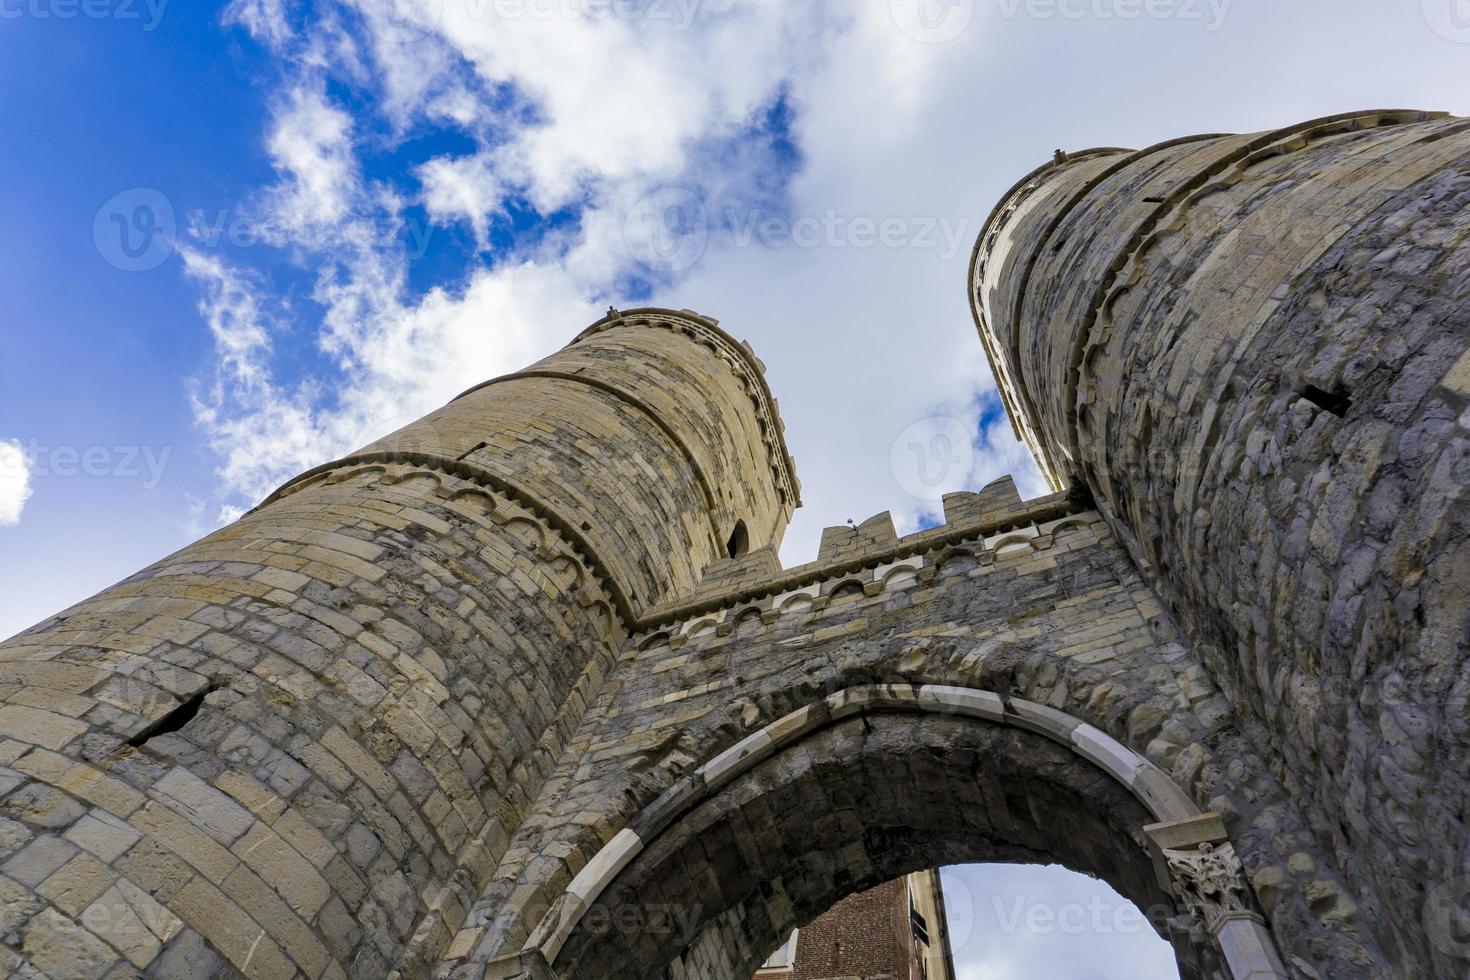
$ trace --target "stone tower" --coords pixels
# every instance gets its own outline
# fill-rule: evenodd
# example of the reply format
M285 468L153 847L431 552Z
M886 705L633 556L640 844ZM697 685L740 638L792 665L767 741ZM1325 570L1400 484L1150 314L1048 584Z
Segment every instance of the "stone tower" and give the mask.
M715 559L778 543L798 498L795 476L759 360L707 319L670 313L608 317L532 369L485 383L381 442L295 479L243 519L0 647L0 730L12 852L3 869L10 928L29 918L19 951L52 978L133 969L187 977L233 968L251 977L383 976L416 950L437 948L482 889L618 655L630 622L692 590Z
M1330 118L1264 135L1198 137L1143 150L1063 154L1005 195L978 244L971 286L978 322L1011 416L1058 492L1023 502L1009 480L946 498L944 525L900 538L887 514L825 531L816 561L783 569L775 553L800 492L759 360L710 320L684 311L615 312L533 369L485 384L378 444L298 478L236 523L0 646L0 963L19 976L719 980L750 975L790 934L845 897L934 865L998 860L1056 862L1103 878L1147 912L1190 980L1458 977L1470 963L1470 849L1467 845L1466 413L1470 398L1470 122L1407 111Z
M1166 603L1314 835L1353 886L1362 920L1400 969L1437 961L1442 977L1470 970L1470 961L1437 959L1425 927L1433 886L1470 873L1470 665L1466 643L1470 563L1466 397L1470 390L1470 125L1438 114L1388 111L1327 118L1256 136L1200 136L1133 152L1107 149L1060 156L1008 192L977 247L972 275L976 317L1013 421L1056 487L1085 487L1150 584Z

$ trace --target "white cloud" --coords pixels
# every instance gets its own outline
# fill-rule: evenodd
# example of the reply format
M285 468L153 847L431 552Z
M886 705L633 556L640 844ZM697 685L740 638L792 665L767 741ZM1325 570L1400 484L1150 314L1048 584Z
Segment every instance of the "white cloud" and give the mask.
M888 1L841 6L783 0L663 2L640 7L666 16L565 16L580 5L552 0L360 0L312 9L261 0L235 0L230 16L280 56L284 70L265 143L281 177L255 200L264 222L316 273L317 343L335 369L316 382L223 390L205 422L227 462L223 474L238 506L310 454L343 452L380 417L407 421L480 379L511 369L561 344L609 302L623 305L629 277L647 274L624 238L625 220L642 197L667 187L692 189L715 222L701 261L657 287L652 302L711 313L753 343L771 370L809 502L787 535L787 561L809 559L822 526L892 508L902 531L938 514L937 502L910 497L886 465L893 440L915 421L945 414L974 423L993 386L963 298L969 245L999 193L1059 145L1142 144L1196 130L1253 130L1360 104L1434 102L1455 70L1451 50L1421 61L1425 79L1409 85L1403 72L1349 72L1331 58L1304 66L1294 36L1352 38L1337 7L1311 13L1235 8L1219 32L1188 22L1059 21L980 8L966 30L948 44L922 44L900 28ZM462 225L484 251L512 196L546 211L570 206L579 220L565 230L471 268L462 280L418 295L409 289L404 210L419 204L437 226ZM724 225L772 217L901 222L911 231L899 247L867 247L828 236L815 247L739 242ZM1003 420L977 436L969 472L951 488L976 487L1011 471L1026 495L1045 490ZM1283 106L1282 85L1245 79L1230 87L1159 87L1155 81L1237 64L1245 53L1311 79L1336 78ZM364 177L364 159L427 127L448 127L474 144L419 160L393 186ZM786 174L756 129L776 98L785 98L802 165ZM1385 39L1433 40L1422 24L1367 7ZM314 320L292 310L293 329L310 331Z
M13 526L19 523L25 505L32 494L30 461L19 441L0 441L0 526Z
M235 0L225 9L224 22L241 26L257 39L273 47L281 46L290 37L291 31L284 5L284 0Z
M334 243L333 233L363 205L360 199L362 192L352 145L352 118L331 103L318 85L302 85L286 93L274 116L274 125L267 141L267 150L283 179L272 189L267 210L292 241L303 238L310 242Z

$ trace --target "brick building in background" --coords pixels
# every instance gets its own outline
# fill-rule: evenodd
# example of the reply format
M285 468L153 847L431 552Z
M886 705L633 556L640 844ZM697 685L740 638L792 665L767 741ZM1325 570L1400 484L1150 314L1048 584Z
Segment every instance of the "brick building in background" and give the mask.
M939 873L931 869L900 878L845 899L803 929L797 930L754 976L760 980L955 980Z

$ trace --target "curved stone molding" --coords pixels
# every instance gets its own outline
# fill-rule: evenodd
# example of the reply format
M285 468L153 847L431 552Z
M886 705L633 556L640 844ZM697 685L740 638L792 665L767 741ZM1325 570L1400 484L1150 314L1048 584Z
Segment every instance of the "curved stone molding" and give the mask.
M527 370L500 376L470 388L452 400L457 401L494 385L521 380L547 379L582 385L598 389L615 397L650 419L681 452L695 473L708 507L713 511L716 506L716 498L709 479L684 438L643 400L610 383L588 376L559 371L541 370Z
M726 363L744 386L756 409L772 470L784 500L793 508L801 506L800 485L785 439L784 426L780 419L775 399L765 378L764 366L746 344L737 341L720 327L717 321L686 310L676 313L654 307L621 312L614 311L579 334L567 347L574 346L590 336L623 326L651 326L686 332L704 341L724 354Z
M626 628L637 627L638 617L626 594L580 529L560 515L540 497L480 467L461 461L424 453L406 452L380 452L359 454L315 468L283 486L250 512L254 513L279 500L315 484L322 475L346 469L343 480L372 470L362 464L418 466L429 473L440 472L478 484L508 497L554 532L566 538L575 552L586 564L613 602L619 618Z
M1084 349L1110 299L1126 288L1130 272L1138 267L1136 256L1157 242L1164 228L1182 219L1180 213L1209 186L1238 175L1254 163L1280 153L1300 151L1321 138L1358 128L1372 128L1445 118L1448 114L1413 110L1369 110L1327 116L1264 133L1232 148L1171 187L1157 202L1156 206L1107 266L1107 275L1095 288L1088 314L1076 327L1073 357L1062 399L1071 424L1048 440L1040 435L1049 427L1017 372L1021 365L1022 305L1036 292L1028 287L1038 262L1069 215L1107 180L1134 163L1182 145L1229 139L1219 134L1173 139L1136 152L1107 147L1062 155L1037 169L1011 189L989 216L972 255L969 290L973 314L996 376L1008 381L1000 387L1018 401L1021 418L1013 419L1018 435L1030 433L1029 443L1053 486L1059 489L1077 474L1063 460L1079 461L1075 408L1084 363ZM987 316L983 293L992 254L1006 225L1027 200L1079 163L1115 156L1120 158L1091 176L1063 202L1031 247L1018 280L1008 290L1014 305L1006 310L1008 349L998 348L994 333L1003 326Z
M543 962L554 967L558 954L586 912L648 844L681 817L762 762L795 745L813 733L847 719L882 713L935 714L1024 729L1063 746L1095 765L1127 788L1163 826L1198 824L1210 818L1152 762L1085 722L1049 707L987 691L949 686L878 685L845 689L763 727L714 757L671 787L632 820L580 870L531 935L525 948L500 963L520 962L539 953ZM1199 895L1222 889L1240 897L1249 893L1237 863L1228 867L1222 862L1224 851L1204 851L1207 859L1214 853L1208 885L1195 885L1178 897L1192 910ZM1277 972L1262 972L1256 963L1222 947L1233 978L1260 980L1287 976L1261 919L1252 919L1259 947L1271 956ZM1213 936L1229 916L1209 918Z

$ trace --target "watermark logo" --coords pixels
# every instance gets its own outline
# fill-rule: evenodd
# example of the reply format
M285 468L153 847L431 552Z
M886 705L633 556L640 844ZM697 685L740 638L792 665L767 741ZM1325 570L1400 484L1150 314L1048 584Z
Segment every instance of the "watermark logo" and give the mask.
M421 40L437 33L439 29L443 12L443 0L386 0L385 18L401 41L414 41Z
M890 13L894 22L901 32L915 41L930 44L940 44L955 40L965 33L973 21L976 10L975 0L889 0Z
M103 205L94 218L93 231L94 244L103 258L118 269L130 272L142 272L157 268L174 253L177 231L176 215L173 206L165 195L153 188L134 188L117 194Z
M934 251L946 262L965 251L973 238L968 217L955 218L929 215L848 215L831 208L820 214L788 214L756 208L726 208L716 217L697 194L685 188L673 187L655 191L642 197L626 216L623 229L626 248L631 257L650 270L665 273L686 271L702 258L715 238L727 246L742 249L757 246L769 249L917 249Z
M703 201L697 194L685 188L667 187L648 194L638 200L626 216L623 230L625 243L631 255L641 264L655 272L670 273L684 271L694 266L703 256L708 245L710 229L708 213Z
M1432 945L1440 952L1459 959L1470 959L1470 876L1459 876L1444 883L1430 892L1424 908L1424 922Z
M144 31L151 32L162 22L169 0L0 0L0 20L17 20L21 19L70 21L78 19L97 20L110 20L139 23Z
M936 416L916 422L902 431L892 444L890 455L891 472L901 489L918 500L935 501L962 484L973 470L975 453L970 430L961 420L946 416Z
M1470 0L1422 0L1423 11L1426 22L1435 33L1445 40L1460 44L1470 44Z
M147 272L159 266L175 253L181 234L190 245L205 249L295 246L315 251L355 245L356 227L344 225L294 226L285 215L252 216L227 209L184 211L181 216L167 196L153 188L134 188L115 195L94 215L93 241L100 255L110 264L125 272ZM396 224L384 222L375 229L382 241L396 241L413 261L424 258L430 248L435 230L434 224L410 212L399 217Z

